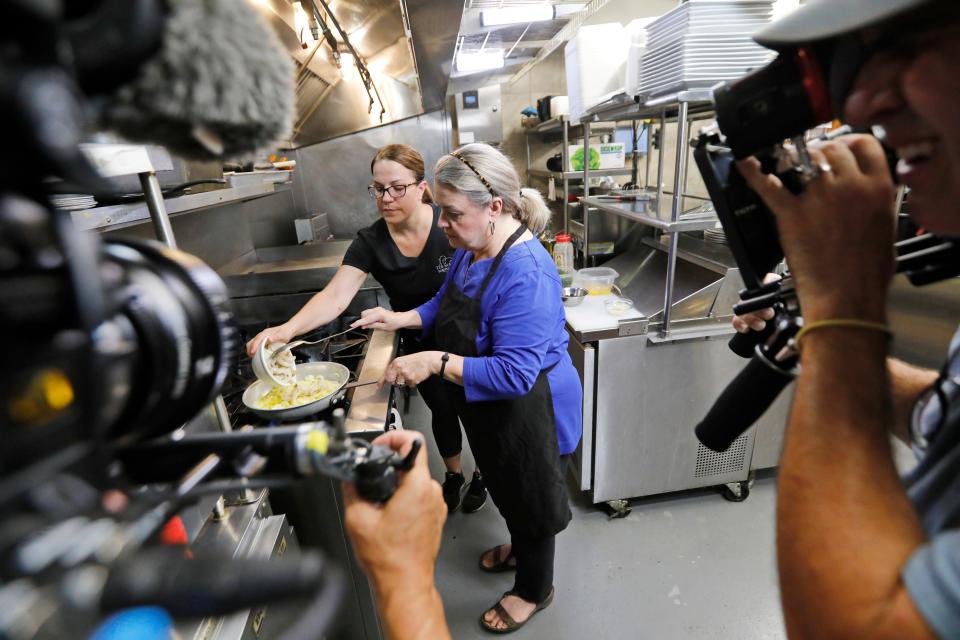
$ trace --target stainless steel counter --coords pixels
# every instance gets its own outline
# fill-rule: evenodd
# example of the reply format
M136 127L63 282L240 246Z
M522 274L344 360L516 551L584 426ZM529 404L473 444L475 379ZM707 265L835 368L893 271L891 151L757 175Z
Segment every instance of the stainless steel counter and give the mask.
M198 558L207 555L222 557L266 559L300 552L297 539L285 516L272 514L266 491L250 494L249 499L236 499L232 502L228 501L221 518L210 516L191 545L191 552ZM180 621L176 627L178 638L201 638L205 640L234 640L275 637L291 624L302 612L302 604L290 605L275 604L268 607L262 606L220 617Z
M786 392L753 428L722 453L711 452L697 441L693 429L728 383L747 362L731 353L726 345L734 331L731 325L731 308L741 281L724 246L706 245L691 237L678 252L670 332L661 331L667 256L664 246L647 239L607 264L620 272L618 283L644 317L616 322L613 317L609 327L598 321L587 322L568 313L569 352L584 384L584 433L575 464L581 489L590 492L594 503L746 481L752 470L776 466L782 446L782 436L791 394Z
M375 384L354 389L346 419L346 431L354 436L368 435L374 437L383 433L391 415L393 387L388 384L378 390ZM359 376L359 382L378 380L397 353L399 339L397 333L390 331L374 330L370 338Z

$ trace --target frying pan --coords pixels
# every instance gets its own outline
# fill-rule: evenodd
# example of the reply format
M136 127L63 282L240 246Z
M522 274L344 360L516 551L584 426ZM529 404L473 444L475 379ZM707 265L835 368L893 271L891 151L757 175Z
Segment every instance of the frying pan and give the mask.
M271 420L287 421L304 418L324 410L329 407L333 400L341 395L349 380L350 372L344 365L333 362L324 361L296 364L296 377L298 381L309 375L320 377L338 383L337 388L332 392L312 402L294 407L281 409L265 409L257 407L257 403L272 387L258 380L249 385L242 395L242 403L251 411L259 416Z

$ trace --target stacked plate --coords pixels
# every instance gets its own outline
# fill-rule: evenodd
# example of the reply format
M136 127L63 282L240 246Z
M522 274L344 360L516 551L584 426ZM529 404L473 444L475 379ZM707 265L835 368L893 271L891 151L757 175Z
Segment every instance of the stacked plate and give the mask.
M726 234L722 228L715 229L706 229L703 233L705 242L720 244L727 244Z
M692 88L708 88L721 81L736 79L752 69L765 65L775 56L774 52L754 43L750 35L771 21L773 0L690 0L648 25L646 49L642 62L640 95L649 98Z
M88 209L96 207L97 203L94 197L88 194L56 194L51 197L51 202L56 209L71 211Z

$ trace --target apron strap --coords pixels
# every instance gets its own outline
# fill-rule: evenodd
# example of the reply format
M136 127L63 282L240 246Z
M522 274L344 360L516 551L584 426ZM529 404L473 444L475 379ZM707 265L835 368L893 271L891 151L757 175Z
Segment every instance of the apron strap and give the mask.
M526 225L521 224L519 228L510 236L496 256L491 266L483 281L476 299L481 301L487 287L498 269L502 261L505 254L522 234L527 231Z

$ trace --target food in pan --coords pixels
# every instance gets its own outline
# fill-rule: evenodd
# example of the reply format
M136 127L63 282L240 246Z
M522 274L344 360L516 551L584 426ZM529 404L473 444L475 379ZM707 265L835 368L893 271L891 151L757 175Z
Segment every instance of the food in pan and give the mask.
M310 375L295 381L289 386L275 386L257 401L257 407L263 409L276 410L294 408L320 399L336 391L341 385L337 382L318 376Z
M296 369L295 358L291 350L287 350L276 356L271 355L265 359L266 365L269 369L271 375L282 385L293 385L296 381ZM282 348L282 344L277 346Z

